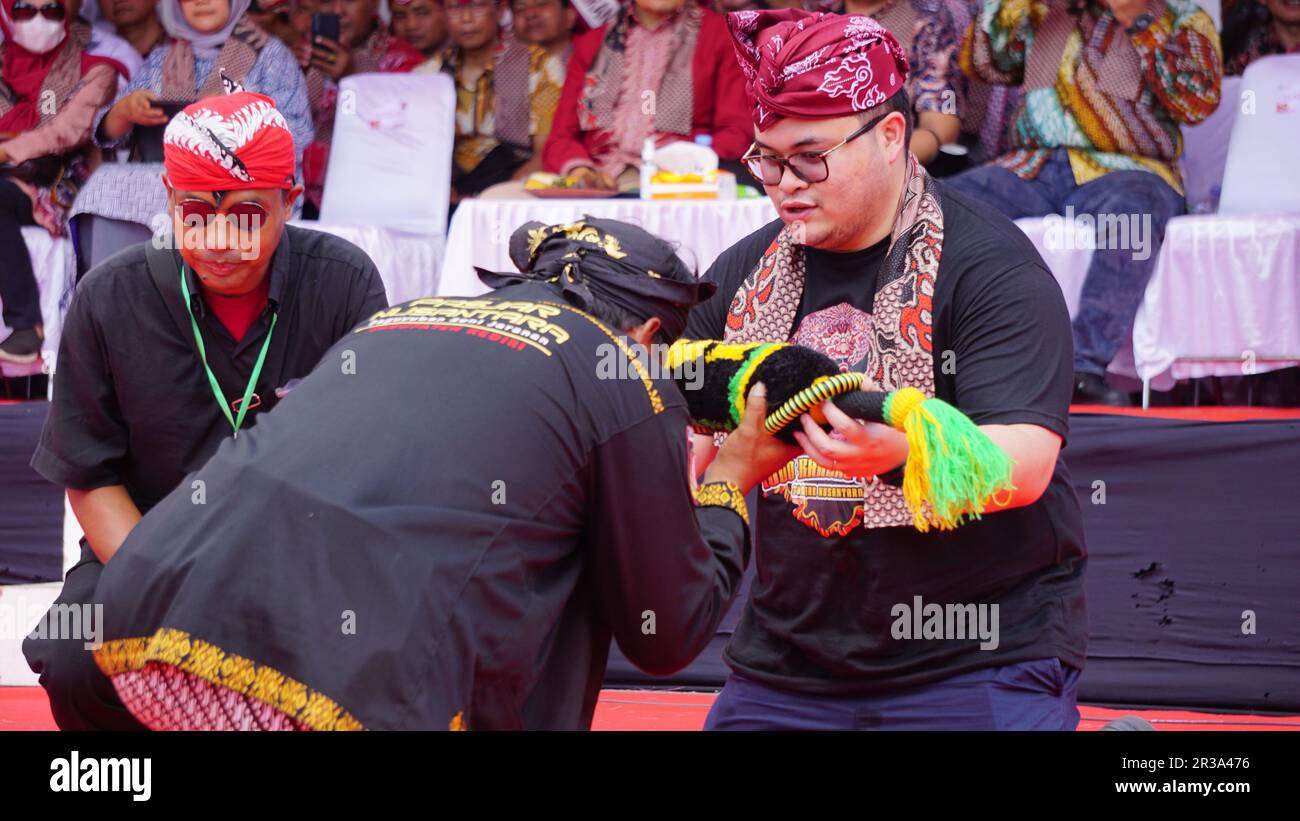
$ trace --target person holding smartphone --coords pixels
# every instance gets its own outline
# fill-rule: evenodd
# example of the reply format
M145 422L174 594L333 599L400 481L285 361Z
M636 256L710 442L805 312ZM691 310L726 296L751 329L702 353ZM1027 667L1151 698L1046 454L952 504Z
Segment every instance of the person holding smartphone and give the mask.
M313 11L310 39L298 45L297 56L299 64L306 73L307 90L315 132L315 139L307 149L304 164L307 206L304 211L309 215L319 209L333 130L338 82L351 73L392 72L409 72L426 59L418 49L389 33L378 18L378 0L318 0L311 7Z
M271 97L287 124L295 144L295 177L301 179L301 152L313 136L305 82L290 48L255 24L246 14L251 0L160 0L159 18L170 39L152 51L111 105L100 110L95 121L95 142L104 149L123 149L119 155L133 161L101 164L77 201L73 218L78 227L78 255L82 270L165 226L158 217L166 212L166 193L159 174L161 131L173 112L200 98L225 93L228 84ZM91 259L89 248L99 248Z
M141 69L110 107L101 112L96 121L96 140L104 148L124 148L136 126L163 126L168 120L158 101L186 103L224 92L222 76L248 90L271 97L289 126L299 151L311 141L312 131L305 81L290 50L246 16L251 0L162 0L159 6L160 19L171 41L150 53Z

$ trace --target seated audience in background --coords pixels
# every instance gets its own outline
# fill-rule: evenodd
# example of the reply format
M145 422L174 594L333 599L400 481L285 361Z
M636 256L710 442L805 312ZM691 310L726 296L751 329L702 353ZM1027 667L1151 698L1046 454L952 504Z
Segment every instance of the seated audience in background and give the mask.
M38 9L20 0L2 0L0 22L5 38L0 44L0 76L4 93L0 95L0 300L3 304L3 321L10 331L0 343L0 359L20 363L33 363L40 354L43 324L38 289L31 260L20 230L22 226L38 225L57 236L66 233L65 214L81 182L88 176L94 158L90 138L94 113L114 96L117 79L126 70L110 59L89 55L70 33L73 19L66 4L46 2Z
M577 18L577 12L568 0L511 0L510 6L515 34L522 42L542 47L549 56L559 63L559 74L561 86L565 66L572 50L573 31Z
M945 3L934 0L841 0L831 10L846 14L859 14L874 18L897 38L908 58L909 72L906 88L913 110L913 129L909 149L925 165L938 157L940 145L956 143L961 132L961 112L959 102L960 69L955 60L961 32L957 31L952 13Z
M302 44L308 42L310 37L312 18L315 10L316 0L289 0L287 14L292 34L292 39L285 42L291 45L291 49L297 54Z
M69 33L81 49L90 55L108 58L121 66L126 71L118 76L118 91L122 89L142 64L143 60L129 42L114 33L110 27L99 25L93 25L81 14L82 0L68 0L66 4L71 21Z
M990 163L949 179L951 186L993 205L1012 218L1071 213L1095 217L1097 241L1073 322L1075 357L1074 402L1128 405L1128 396L1105 385L1106 368L1125 342L1154 265L1167 221L1185 210L1177 161L1182 145L1180 126L1203 121L1218 106L1222 64L1218 36L1209 17L1191 0L1087 0L1070 6L1033 4L1017 0L989 0L967 35L961 54L963 71L991 83L1023 84L1023 97L1014 121L1013 150Z
M724 17L701 7L693 0L626 0L612 21L575 39L563 92L543 158L544 170L575 176L584 187L635 188L644 139L652 136L659 144L676 140L692 141L698 134L712 137L712 148L722 160L738 161L752 141L750 109Z
M489 0L448 0L447 11L453 45L444 56L444 68L455 81L457 101L452 177L452 201L478 194L493 185L520 178L540 169L542 148L550 129L551 118L562 87L547 69L548 53L540 46L524 44L503 29L498 21L505 4Z
M722 13L773 8L772 5L764 0L713 0L709 4L710 8L717 12ZM802 4L794 4L798 7Z
M1222 42L1226 75L1240 75L1250 63L1259 58L1268 55L1300 52L1300 2L1292 0L1224 0Z
M165 124L168 118L153 102L185 103L224 92L222 74L246 90L271 97L288 124L298 147L309 143L312 133L305 81L289 48L244 16L251 0L161 0L159 8L161 23L172 39L149 54L140 70L111 107L99 115L95 139L105 148L123 147L135 126L157 126Z
M958 111L961 123L959 141L968 151L963 155L943 154L928 170L936 176L945 176L1001 156L1010 147L1006 135L1011 116L1019 100L1020 86L995 85L967 76L960 68L959 52L953 54L953 79L957 87ZM979 16L985 0L944 0L944 5L952 16L957 37L958 52L966 31Z
M1185 210L1177 162L1183 141L1179 125L1201 122L1218 107L1222 63L1214 23L1192 0L1088 0L1072 5L1031 5L1019 0L988 0L962 44L962 70L989 83L1023 83L1023 97L1014 122L1013 149L993 162L949 179L949 185L998 207L1011 219L1072 211L1097 218L1097 242L1074 320L1074 402L1128 405L1128 396L1105 385L1106 368L1125 342L1154 266L1167 221Z
M290 18L290 10L291 0L252 0L247 13L248 17L274 37L278 39L292 50L299 43L300 38Z
M328 153L333 131L338 83L345 76L356 73L389 72L408 72L424 61L424 56L414 47L389 33L377 17L378 0L320 0L310 7L301 2L298 7L339 15L340 42L321 36L300 43L298 54L299 62L305 71L315 137L304 154L303 169L308 206L303 213L313 216L320 206L328 160Z
M442 54L449 45L446 14L441 0L391 0L390 5L392 33L419 50L426 59L413 70L418 73L440 71L442 63Z
M136 52L141 62L156 47L163 44L166 34L159 17L157 7L157 0L97 0L102 22L97 27L110 29L119 37L127 41Z

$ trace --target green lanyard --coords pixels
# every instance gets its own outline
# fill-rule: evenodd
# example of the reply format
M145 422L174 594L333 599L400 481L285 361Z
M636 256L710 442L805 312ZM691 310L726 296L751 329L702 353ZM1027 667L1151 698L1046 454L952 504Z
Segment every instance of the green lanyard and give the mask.
M192 311L190 295L185 276L185 267L181 265L181 288L185 305L191 321L193 333L200 355L202 363L218 405L232 426L236 438L249 409L249 405L255 386L264 364L278 316L278 312L272 313L272 321L240 403L237 419L233 416L221 390L218 381L207 363L205 347L199 327Z

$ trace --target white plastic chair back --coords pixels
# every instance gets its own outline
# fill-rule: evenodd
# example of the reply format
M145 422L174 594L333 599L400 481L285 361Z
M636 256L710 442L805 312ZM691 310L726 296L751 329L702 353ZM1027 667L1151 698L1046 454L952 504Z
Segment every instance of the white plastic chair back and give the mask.
M350 76L341 82L320 217L320 221L336 224L370 225L428 235L445 236L450 189L451 155L454 139L455 91L451 79L446 74L369 73Z
M1300 164L1295 155L1296 146L1300 146L1300 54L1266 56L1250 64L1243 75L1238 103L1239 113L1236 117L1227 156L1219 214L1300 213Z

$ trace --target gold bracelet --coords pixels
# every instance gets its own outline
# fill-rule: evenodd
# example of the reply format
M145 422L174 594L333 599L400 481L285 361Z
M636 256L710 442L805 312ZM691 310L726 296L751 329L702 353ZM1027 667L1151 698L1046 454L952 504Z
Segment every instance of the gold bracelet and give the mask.
M750 523L744 495L735 483L729 482L711 482L700 485L695 492L695 502L697 507L710 506L715 506L729 509L737 513L748 528Z

